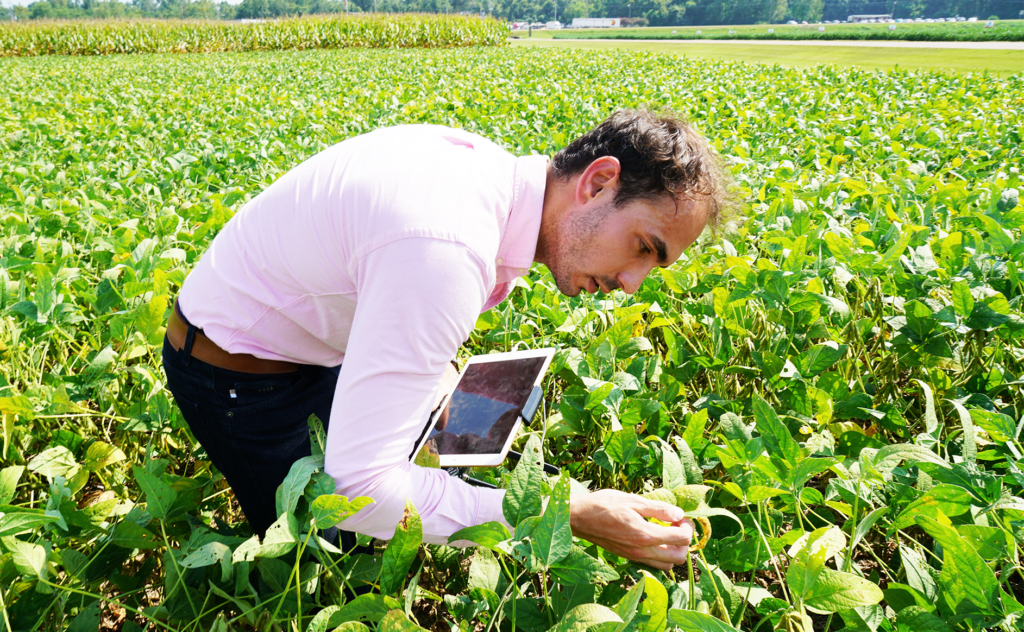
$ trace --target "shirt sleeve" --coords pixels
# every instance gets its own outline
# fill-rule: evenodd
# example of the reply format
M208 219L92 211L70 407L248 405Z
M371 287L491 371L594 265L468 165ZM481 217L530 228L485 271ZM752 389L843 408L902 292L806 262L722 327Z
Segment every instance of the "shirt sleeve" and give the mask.
M487 268L468 247L455 242L426 238L405 238L367 253L357 264L358 302L329 420L325 469L336 481L337 493L348 497L369 496L375 502L338 525L343 529L390 540L402 516L407 498L413 502L422 520L425 543L444 544L458 529L495 520L503 521L502 508L503 491L473 487L441 470L415 466L408 458L424 427L445 369L469 334L487 297Z

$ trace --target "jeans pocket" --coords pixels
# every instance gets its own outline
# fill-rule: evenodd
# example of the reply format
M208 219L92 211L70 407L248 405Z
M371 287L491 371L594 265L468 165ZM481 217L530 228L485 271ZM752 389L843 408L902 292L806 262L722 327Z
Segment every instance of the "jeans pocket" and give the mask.
M233 410L236 415L262 410L273 407L286 400L298 390L302 388L305 381L304 371L300 370L293 373L264 375L246 375L234 374L230 376L217 376L215 388L219 398L227 408Z

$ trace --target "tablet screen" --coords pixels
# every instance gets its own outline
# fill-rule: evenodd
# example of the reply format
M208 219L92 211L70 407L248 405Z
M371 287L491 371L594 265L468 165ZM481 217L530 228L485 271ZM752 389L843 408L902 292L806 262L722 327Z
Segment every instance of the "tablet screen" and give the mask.
M494 362L475 363L468 365L446 407L447 421L443 413L426 441L430 449L440 455L489 454L501 453L530 395L547 360L545 357L528 357Z

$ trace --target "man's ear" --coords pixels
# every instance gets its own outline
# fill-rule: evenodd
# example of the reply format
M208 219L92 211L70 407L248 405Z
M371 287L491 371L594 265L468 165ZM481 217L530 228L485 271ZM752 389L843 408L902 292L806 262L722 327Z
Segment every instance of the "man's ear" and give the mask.
M600 196L613 196L618 186L621 167L619 160L611 156L603 156L593 161L581 175L577 182L574 194L574 200L578 205L583 205Z

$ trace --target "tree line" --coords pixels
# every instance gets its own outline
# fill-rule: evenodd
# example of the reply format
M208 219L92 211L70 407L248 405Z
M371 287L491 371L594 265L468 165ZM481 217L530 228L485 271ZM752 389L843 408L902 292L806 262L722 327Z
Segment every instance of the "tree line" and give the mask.
M413 12L479 14L514 21L544 22L555 20L568 23L577 17L629 17L635 24L672 26L728 24L784 23L791 20L813 22L825 20L844 20L852 14L891 14L897 18L975 16L984 19L1015 19L1024 5L1024 0L638 0L634 2L627 0L244 0L239 4L210 0L37 0L25 6L17 5L9 9L0 9L0 19L135 18L139 17L193 19L253 19L358 12Z

